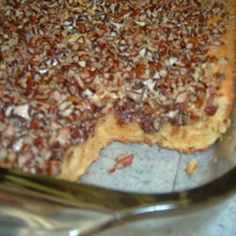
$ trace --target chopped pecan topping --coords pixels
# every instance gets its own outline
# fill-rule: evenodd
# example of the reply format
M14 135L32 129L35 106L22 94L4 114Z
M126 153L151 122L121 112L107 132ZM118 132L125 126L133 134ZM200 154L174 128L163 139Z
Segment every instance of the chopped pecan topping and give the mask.
M131 165L135 157L134 154L120 154L122 155L118 155L115 160L116 162L113 167L107 170L108 173L113 173L118 169L122 169L127 167Z

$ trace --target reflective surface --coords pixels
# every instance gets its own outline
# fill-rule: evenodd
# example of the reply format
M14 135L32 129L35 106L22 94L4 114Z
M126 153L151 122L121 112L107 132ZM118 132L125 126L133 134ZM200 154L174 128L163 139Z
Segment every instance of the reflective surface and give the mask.
M8 235L31 235L33 231L35 235L41 235L59 233L56 235L64 235L72 231L71 235L85 235L104 230L113 226L138 220L156 217L163 217L168 219L172 216L183 216L183 214L198 212L206 206L209 208L220 203L230 195L235 193L236 173L236 169L233 169L222 177L204 186L188 190L189 191L158 194L147 194L122 192L86 185L35 176L27 176L12 172L1 170L1 191L0 195L1 209L1 215L0 220L1 228L1 232Z

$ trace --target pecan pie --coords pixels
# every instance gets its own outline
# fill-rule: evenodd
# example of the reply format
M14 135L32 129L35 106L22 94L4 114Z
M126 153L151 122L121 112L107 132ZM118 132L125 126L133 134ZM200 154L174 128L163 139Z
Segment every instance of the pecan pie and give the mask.
M234 97L233 64L235 60L235 17L236 2L232 0L99 0L0 0L0 160L1 166L17 169L27 172L58 176L66 179L75 180L84 173L91 163L97 159L102 148L113 141L131 142L155 144L182 152L191 152L207 148L217 140L226 130L230 124L229 117Z

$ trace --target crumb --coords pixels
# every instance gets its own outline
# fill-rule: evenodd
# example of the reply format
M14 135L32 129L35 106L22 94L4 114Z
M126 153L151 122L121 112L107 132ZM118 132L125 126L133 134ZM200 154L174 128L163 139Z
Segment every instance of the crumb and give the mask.
M113 167L107 170L108 173L113 173L118 169L122 169L127 167L131 165L134 158L135 157L134 154L121 154L117 156L115 160L116 162Z
M197 170L198 166L198 164L196 160L194 159L192 159L188 164L186 168L186 170L187 174L191 176L194 175L196 170Z

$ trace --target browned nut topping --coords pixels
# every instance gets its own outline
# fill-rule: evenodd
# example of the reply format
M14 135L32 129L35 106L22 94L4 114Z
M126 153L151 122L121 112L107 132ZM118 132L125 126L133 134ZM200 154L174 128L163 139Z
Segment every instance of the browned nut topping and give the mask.
M116 162L114 166L108 170L106 171L109 173L113 173L118 169L122 169L127 167L131 165L135 157L134 154L128 154L130 155L124 154L120 154L122 155L117 156L115 160Z

